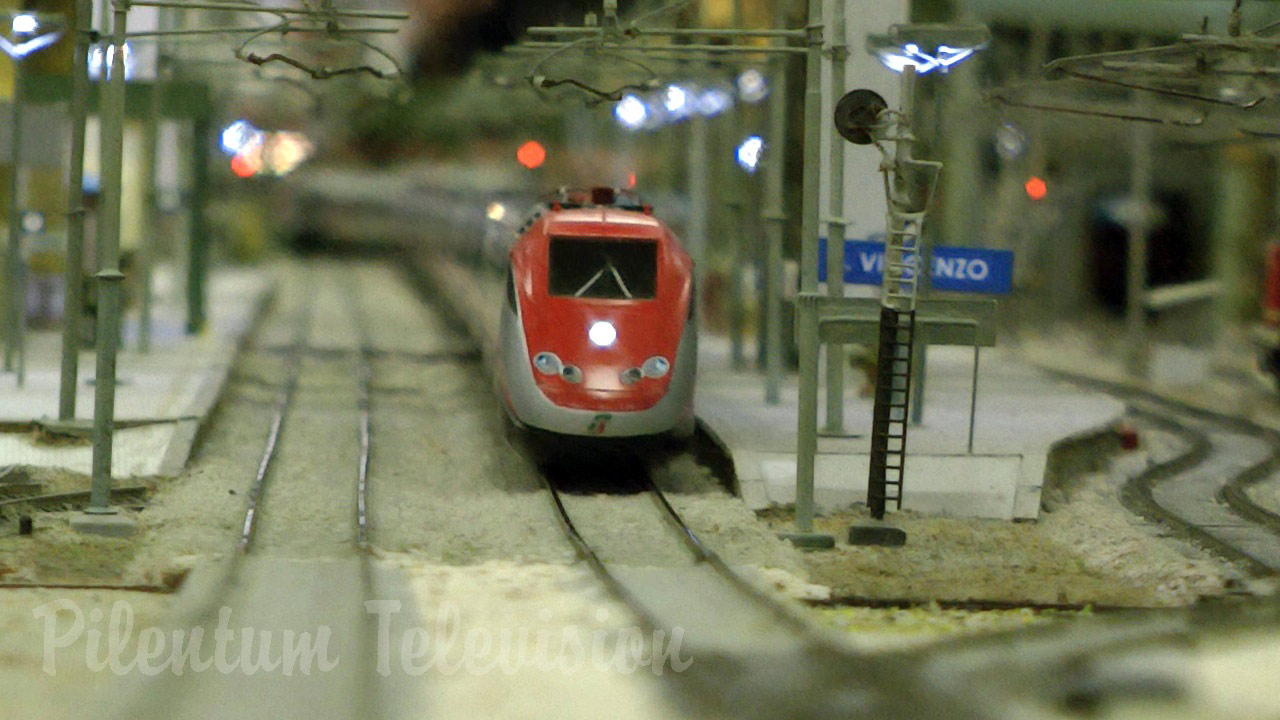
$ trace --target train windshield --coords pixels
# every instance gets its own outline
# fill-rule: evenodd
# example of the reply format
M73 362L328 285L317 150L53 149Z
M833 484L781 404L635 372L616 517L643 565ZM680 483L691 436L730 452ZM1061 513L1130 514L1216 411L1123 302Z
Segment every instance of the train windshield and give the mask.
M657 273L657 243L653 241L554 237L550 239L549 276L549 294L559 296L604 299L651 299L655 296Z

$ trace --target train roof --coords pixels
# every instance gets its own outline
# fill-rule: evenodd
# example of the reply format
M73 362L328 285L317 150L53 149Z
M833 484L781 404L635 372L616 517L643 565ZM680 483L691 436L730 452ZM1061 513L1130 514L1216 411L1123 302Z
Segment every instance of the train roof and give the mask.
M583 189L561 188L541 201L519 230L522 234L540 220L545 221L544 230L550 235L662 239L666 225L653 216L651 207L642 203L633 192L604 187Z
M634 236L657 237L664 225L653 216L634 211L605 207L585 208L565 209L549 213L547 230L550 235L565 235L600 234L607 229L607 234L619 234Z

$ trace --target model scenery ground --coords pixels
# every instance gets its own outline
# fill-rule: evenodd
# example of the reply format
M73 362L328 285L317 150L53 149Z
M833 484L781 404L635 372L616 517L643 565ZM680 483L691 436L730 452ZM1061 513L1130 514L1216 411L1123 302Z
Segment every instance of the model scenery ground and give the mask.
M385 264L334 265L283 264L279 297L240 359L184 475L161 482L137 519L141 532L127 539L91 538L70 531L70 512L36 512L34 536L0 535L0 582L173 585L190 569L233 553L245 506L245 493L256 470L303 302L315 304L298 387L266 498L258 542L264 554L319 560L345 546L354 502L355 404L351 377L359 332L342 291L314 286L354 272L369 341L378 352L372 360L371 540L376 556L410 576L423 618L434 618L441 607L464 607L463 627L539 626L590 631L631 624L629 611L608 599L564 538L535 466L509 441L490 384L469 340L418 297L396 270ZM1172 439L1151 431L1138 451L1110 454L1053 492L1039 522L1017 523L896 515L910 539L904 548L850 547L842 542L831 552L801 553L775 535L791 523L787 507L752 513L704 466L684 454L663 461L656 478L693 529L729 563L783 594L803 599L907 600L922 603L909 609L812 608L814 619L848 633L861 648L902 647L945 637L1055 621L1060 614L1030 610L966 611L928 604L933 600L1141 607L1179 606L1233 589L1243 577L1233 566L1168 537L1119 505L1116 490L1125 479L1174 449ZM72 598L88 610L126 597L147 623L165 612L171 594L31 589L0 593L0 693L22 717L65 717L67 709L88 703L111 677L81 669L49 677L41 673L42 643L31 609L56 598ZM611 531L591 538L606 561L641 566L685 565L689 555L660 525L639 521L647 497L610 493L607 476L575 505L575 513ZM570 678L526 683L549 701L572 686L589 688L611 707L662 714L653 678L633 676L583 684ZM436 716L463 717L494 711L492 698L510 679L461 675L433 687ZM87 478L33 469L25 474L51 492L87 488ZM817 519L818 528L842 538L849 525L865 520L865 510L854 508ZM564 712L590 718L600 705L587 701ZM1259 500L1279 501L1275 485L1256 488Z

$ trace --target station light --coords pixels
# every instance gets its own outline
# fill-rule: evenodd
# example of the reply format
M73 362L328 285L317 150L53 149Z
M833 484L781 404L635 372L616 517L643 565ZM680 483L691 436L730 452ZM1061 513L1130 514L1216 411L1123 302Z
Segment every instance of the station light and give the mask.
M638 96L634 94L626 94L617 104L614 109L615 117L621 125L632 130L638 129L644 125L648 119L650 113L646 103Z
M748 173L754 173L758 166L764 147L764 143L761 137L756 135L752 135L745 139L738 147L736 151L736 159L739 166Z
M263 142L262 132L246 120L238 120L225 127L220 136L220 146L223 152L229 155L241 154L247 147Z
M1034 201L1038 201L1044 199L1047 195L1047 184L1045 180L1037 176L1032 176L1026 182L1024 186L1025 191L1028 197Z
M45 227L45 217L43 213L35 210L28 210L21 213L20 219L20 223L22 231L27 234L36 234L42 232Z
M666 87L663 94L663 105L667 112L672 116L678 118L688 114L690 107L689 92L683 87L674 84Z
M867 50L878 58L884 66L897 73L902 73L907 67L913 67L916 75L924 75L935 71L944 73L986 46L990 40L990 32L983 26L952 26L942 27L923 25L894 25L888 34L874 34L867 37Z
M733 106L733 98L730 92L720 87L711 87L700 92L697 101L697 110L702 116L711 117L724 113Z
M918 76L937 70L945 72L952 66L971 56L977 48L952 48L944 45L939 47L932 55L922 50L917 44L909 43L898 49L887 49L878 53L879 60L887 67L895 72L901 73L907 66L913 66Z
M1006 162L1012 161L1022 156L1025 152L1029 143L1025 134L1015 125L1011 123L1004 123L995 131L995 148L999 157Z
M97 80L102 78L105 68L108 75L114 66L115 45L107 45L105 49L101 46L96 46L91 49L88 56L88 70L91 79ZM135 62L132 49L129 43L124 43L122 54L126 80L132 79L135 72Z
M9 16L11 39L8 35L0 34L0 48L13 59L19 60L56 42L62 35L63 29L60 15L52 14L39 15L29 12L18 12Z
M752 104L759 103L768 96L768 84L764 75L758 69L750 68L741 73L737 78L738 96L745 102Z
M608 347L613 345L617 338L617 331L613 324L607 321L597 321L592 324L588 331L588 336L591 342L598 347L603 348Z
M521 145L517 151L517 160L523 166L529 169L534 169L541 166L545 162L547 155L545 148L537 141L530 140Z
M278 177L289 174L312 156L315 150L314 145L304 133L290 131L266 131L258 129L246 120L241 119L229 124L220 135L220 149L232 158L232 170L238 177L250 177L258 174L269 173Z
M267 138L264 144L265 163L271 173L279 177L289 174L309 158L314 153L314 145L306 136L299 132L280 131L266 134Z
M23 35L33 34L37 29L38 25L36 17L29 13L25 13L14 16L11 25L13 33Z

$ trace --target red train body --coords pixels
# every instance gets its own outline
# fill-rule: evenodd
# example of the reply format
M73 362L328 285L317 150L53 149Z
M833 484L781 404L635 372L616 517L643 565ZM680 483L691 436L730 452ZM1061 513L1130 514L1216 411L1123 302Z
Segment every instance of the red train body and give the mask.
M621 201L612 189L596 189L589 192L564 192L559 200L543 205L525 225L512 250L501 327L500 388L508 415L520 426L562 435L603 438L625 438L692 434L696 355L693 265L674 234L645 207Z

